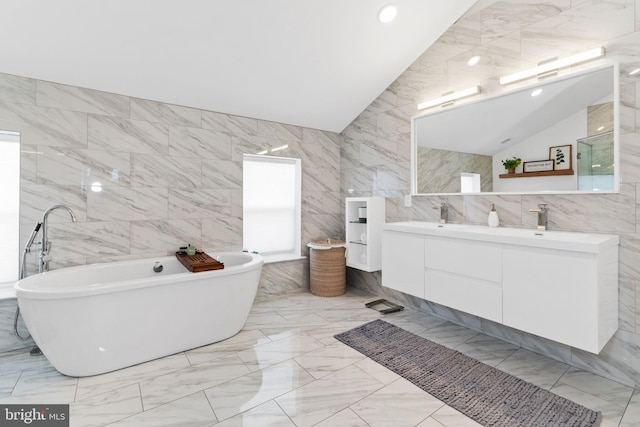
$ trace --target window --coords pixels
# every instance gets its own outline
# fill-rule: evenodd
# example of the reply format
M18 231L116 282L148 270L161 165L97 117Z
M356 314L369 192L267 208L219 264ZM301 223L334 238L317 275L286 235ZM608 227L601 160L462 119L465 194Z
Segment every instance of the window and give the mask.
M18 271L20 250L19 245L19 204L20 182L20 136L18 132L0 131L0 201L0 235L2 239L0 243L0 283L18 280Z
M256 251L265 257L266 261L293 259L300 257L301 225L301 163L300 159L253 155L243 155L243 247L250 251Z
M481 178L480 174L470 173L461 173L461 193L477 193L481 192Z

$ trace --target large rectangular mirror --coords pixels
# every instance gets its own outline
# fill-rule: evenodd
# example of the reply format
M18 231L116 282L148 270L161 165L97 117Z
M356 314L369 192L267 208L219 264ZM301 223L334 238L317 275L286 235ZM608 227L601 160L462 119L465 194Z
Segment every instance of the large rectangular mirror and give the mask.
M502 94L426 113L412 118L412 194L536 193L619 192L618 143L619 138L618 123L619 95L617 66L611 65L560 78L554 78ZM519 157L522 161L513 174L508 172L501 161Z

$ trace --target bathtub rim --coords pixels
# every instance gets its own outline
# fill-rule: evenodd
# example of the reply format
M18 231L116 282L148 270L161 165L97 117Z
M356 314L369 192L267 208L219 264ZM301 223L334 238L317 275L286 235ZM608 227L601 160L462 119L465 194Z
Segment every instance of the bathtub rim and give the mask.
M259 268L265 263L262 256L258 254L242 252L213 252L210 256L243 255L251 257L248 262L220 269L193 273L188 270L173 256L134 259L122 261L114 261L103 263L95 263L63 268L30 276L18 281L14 285L15 294L17 299L35 299L40 300L78 298L82 298L155 286L175 285L176 281L189 282L205 279L209 277L221 277L230 275L239 274ZM180 265L184 272L155 277L151 276L143 278L102 283L95 283L81 287L75 286L70 288L58 287L29 288L24 286L33 282L38 283L45 279L47 275L53 275L62 272L69 273L94 267L104 268L116 264L133 264L147 262L152 266L157 262L165 263L174 261Z

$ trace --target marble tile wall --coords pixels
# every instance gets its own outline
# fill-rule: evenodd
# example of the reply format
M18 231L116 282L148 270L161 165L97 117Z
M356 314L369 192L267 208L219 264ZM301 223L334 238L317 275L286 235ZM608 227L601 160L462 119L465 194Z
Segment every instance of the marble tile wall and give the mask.
M598 356L529 335L471 316L382 288L379 273L365 273L349 269L349 281L356 286L405 304L421 307L457 322L527 347L555 358L631 384L640 385L640 263L639 203L640 191L640 75L628 76L629 72L640 67L640 0L546 0L534 2L518 0L481 0L401 75L344 131L341 174L343 196L387 196L387 220L437 220L438 211L431 209L446 200L450 204L449 213L451 222L485 224L490 204L496 205L503 226L534 228L536 219L527 209L546 202L550 209L550 229L620 234L619 267L619 331ZM448 92L479 84L488 97L501 91L497 81L500 76L531 67L548 58L565 56L598 46L606 46L606 61L619 61L621 97L621 189L619 194L551 195L423 196L412 198L412 208L404 208L404 195L410 193L410 117L417 114L416 103ZM476 54L483 59L470 69L465 62ZM370 155L371 147L380 147L378 156ZM564 73L594 66L587 63Z
M478 173L481 177L480 187L482 191L493 191L493 160L491 156L437 149L426 147L417 147L417 193L444 193L461 192L460 173ZM435 174L431 172L435 170L439 172Z
M21 185L20 226L22 246L45 210L55 204L64 204L74 209L78 223L71 223L68 214L56 211L50 215L49 237L52 242L51 269L80 264L166 255L187 243L213 251L242 251L242 153L253 154L276 147L289 146L276 155L302 158L302 241L305 254L307 241L322 237L341 237L343 226L340 211L340 148L342 137L335 133L178 106L0 73L0 129L21 132ZM308 287L307 260L265 265L259 290L261 296ZM5 325L11 316L2 314L0 331L13 328ZM29 261L29 273L34 272L36 264L34 255ZM0 351L15 344L0 342ZM96 182L100 184L101 192L91 191Z

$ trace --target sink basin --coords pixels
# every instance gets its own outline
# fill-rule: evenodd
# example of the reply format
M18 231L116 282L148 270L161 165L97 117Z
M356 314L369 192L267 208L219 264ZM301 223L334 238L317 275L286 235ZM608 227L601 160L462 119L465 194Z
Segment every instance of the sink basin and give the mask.
M414 229L418 231L423 230L433 230L437 231L448 230L461 230L466 228L470 226L470 225L450 223L428 222L422 221L406 221L408 222L388 223L389 224L398 224L407 229Z
M556 231L549 230L541 231L532 229L501 227L494 227L466 224L441 224L437 222L408 221L408 222L386 223L383 229L427 235L435 235L472 240L555 249L597 253L603 245L618 245L620 236L614 235L576 232Z
M540 239L564 240L569 241L576 239L579 240L591 238L593 236L602 236L598 234L575 232L570 232L546 230L535 230L518 228L498 227L469 226L465 229L469 232L484 233L515 237L532 237Z

